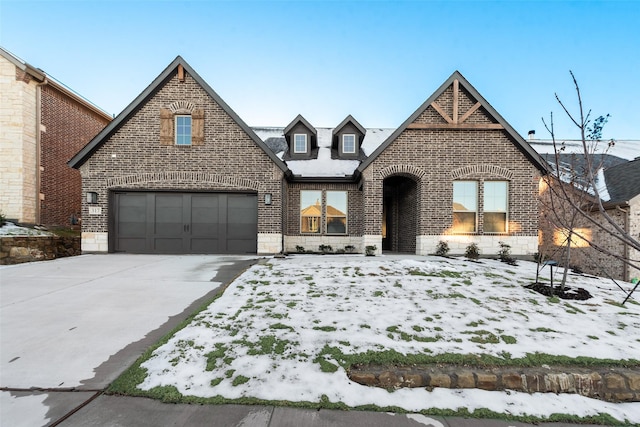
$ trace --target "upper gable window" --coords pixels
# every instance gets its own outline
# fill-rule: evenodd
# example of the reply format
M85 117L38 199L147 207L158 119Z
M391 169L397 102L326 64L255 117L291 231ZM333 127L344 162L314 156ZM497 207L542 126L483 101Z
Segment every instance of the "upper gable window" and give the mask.
M192 145L192 119L190 115L176 115L175 119L176 139L175 141L176 145Z
M307 153L307 135L305 134L294 134L294 143L293 152L296 153Z
M355 134L344 134L342 137L342 152L346 154L352 154L356 153L356 138Z

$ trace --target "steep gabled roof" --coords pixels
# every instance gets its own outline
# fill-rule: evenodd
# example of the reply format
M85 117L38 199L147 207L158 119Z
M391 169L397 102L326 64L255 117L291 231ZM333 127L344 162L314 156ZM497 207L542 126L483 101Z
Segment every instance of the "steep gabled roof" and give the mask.
M275 155L255 133L223 100L190 66L181 56L177 56L153 82L139 95L108 125L69 161L68 165L76 169L86 162L97 149L125 123L170 79L177 73L178 66L182 66L185 70L205 91L243 130L269 157L285 174L288 170L287 166Z
M293 129L293 127L299 123L301 123L311 131L313 135L317 135L317 130L300 114L298 114L290 124L284 129L283 133L286 135Z
M369 165L396 139L415 122L418 117L423 113L451 86L461 85L471 96L477 100L479 105L470 110L475 111L478 107L482 107L491 117L496 123L496 128L503 129L508 135L514 144L538 170L544 173L548 173L548 166L545 161L507 122L479 93L462 75L459 71L455 71L412 115L404 122L359 166L357 171L361 173ZM455 126L458 120L455 116L455 123L448 126L452 129L462 129L463 125ZM467 117L465 113L460 119L464 119ZM444 116L447 114L437 111Z
M363 135L367 134L366 133L366 129L362 126L360 124L352 115L348 115L342 122L335 127L332 133L332 135L336 135L346 124L350 123Z

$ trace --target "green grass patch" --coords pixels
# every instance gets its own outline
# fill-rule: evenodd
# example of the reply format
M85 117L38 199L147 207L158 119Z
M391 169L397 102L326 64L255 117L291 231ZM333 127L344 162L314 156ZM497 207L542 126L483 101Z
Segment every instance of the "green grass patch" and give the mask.
M251 379L248 379L250 378L240 375L233 379L232 384L234 386L238 386L247 382Z

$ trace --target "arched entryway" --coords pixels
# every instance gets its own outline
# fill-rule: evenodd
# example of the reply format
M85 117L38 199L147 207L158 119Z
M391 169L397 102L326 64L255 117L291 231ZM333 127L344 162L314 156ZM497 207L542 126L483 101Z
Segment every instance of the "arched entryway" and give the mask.
M398 252L404 252L415 253L416 249L416 243L418 211L418 185L416 181L408 176L396 176L387 177L383 183L383 219L382 223L383 241L383 250Z

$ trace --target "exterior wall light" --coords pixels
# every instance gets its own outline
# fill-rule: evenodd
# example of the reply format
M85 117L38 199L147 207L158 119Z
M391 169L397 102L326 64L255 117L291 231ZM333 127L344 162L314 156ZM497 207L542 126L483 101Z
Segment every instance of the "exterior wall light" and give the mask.
M264 204L267 205L271 205L272 203L272 194L270 193L266 193L264 196Z
M87 192L86 195L86 200L88 204L96 204L98 200L98 194L95 192Z

